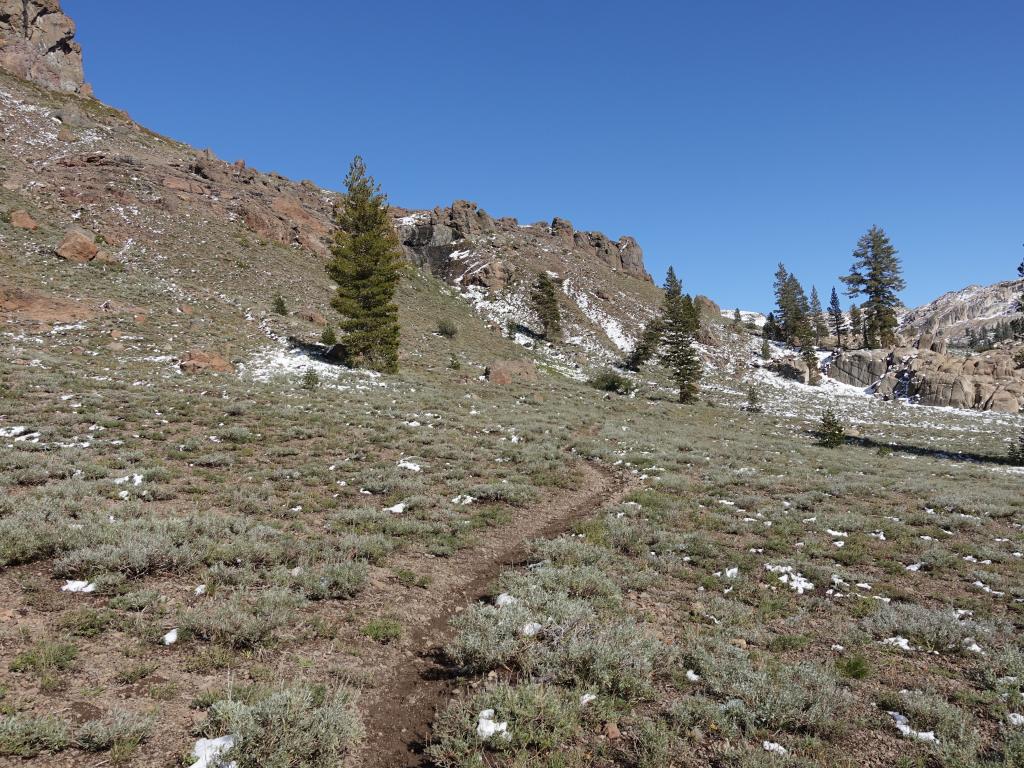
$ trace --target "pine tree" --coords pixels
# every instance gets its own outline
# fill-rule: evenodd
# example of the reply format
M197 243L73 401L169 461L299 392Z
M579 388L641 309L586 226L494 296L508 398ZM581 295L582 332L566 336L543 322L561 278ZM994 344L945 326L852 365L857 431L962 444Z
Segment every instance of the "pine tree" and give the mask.
M822 446L833 448L842 445L845 440L845 429L842 423L831 408L826 408L821 417L819 432L819 439Z
M558 341L561 337L561 319L556 287L554 282L546 272L540 272L534 284L531 299L533 307L541 322L543 329L543 337L549 341Z
M346 192L335 213L338 230L331 248L333 257L327 266L328 274L338 286L331 303L343 318L339 325L344 334L342 339L345 361L348 365L389 373L397 372L400 334L397 305L394 300L402 268L401 250L389 217L386 197L372 177L368 176L362 158L355 156L345 179Z
M322 332L320 341L324 346L332 347L337 344L337 339L336 334L332 326L327 325Z
M1010 463L1016 466L1024 466L1024 430L1023 428L1017 442L1010 445L1008 456Z
M741 311L737 308L735 308L733 316L733 325L735 330L740 330L742 326L742 318Z
M621 367L627 370L638 371L650 358L657 350L662 334L661 316L651 319L646 323L636 344L633 349L621 363Z
M701 363L693 344L693 337L699 317L690 297L682 295L681 284L670 266L666 279L662 316L663 329L661 362L669 369L679 392L679 402L684 403L692 402L696 398L701 372Z
M774 311L767 314L762 331L764 338L774 341L781 341L781 330L776 319Z
M810 302L810 323L811 321L816 346L821 346L821 340L828 334L828 328L825 319L821 301L815 286L812 286Z
M863 332L863 313L857 304L852 304L850 310L850 327L851 339L854 347L861 343Z
M753 413L759 413L763 410L760 404L760 396L757 387L752 385L748 390L746 410Z
M275 297L272 303L272 309L276 314L283 315L288 315L288 309L285 300L282 295L278 294Z
M838 295L834 286L833 286L828 310L830 323L837 340L837 346L844 347L845 319Z
M1011 322L1011 327L1014 337L1024 340L1024 318L1020 318ZM1017 301L1016 311L1024 313L1024 287ZM1024 260L1022 260L1017 270L1019 277L1024 278Z
M762 338L761 348L760 352L762 359L767 360L771 357L769 340L767 336Z
M891 346L896 343L897 309L900 304L896 294L906 287L897 253L883 230L873 225L867 233L860 238L853 253L854 260L849 274L840 278L847 286L847 295L852 297L866 295L864 324L866 345L870 347Z
M820 385L820 368L818 360L810 344L804 346L801 352L801 357L808 369L808 384L814 386Z

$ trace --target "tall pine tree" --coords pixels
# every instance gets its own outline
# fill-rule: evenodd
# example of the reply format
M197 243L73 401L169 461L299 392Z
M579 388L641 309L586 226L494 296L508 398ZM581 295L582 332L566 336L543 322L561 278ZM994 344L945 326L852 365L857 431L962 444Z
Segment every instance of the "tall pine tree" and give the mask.
M556 287L554 282L546 272L541 272L535 281L531 298L533 307L541 322L543 329L543 337L549 341L558 341L561 337L561 319Z
M331 305L343 316L339 326L344 335L340 338L346 364L389 373L397 371L400 331L397 306L394 299L403 264L399 243L388 214L387 201L378 184L367 173L362 158L356 155L345 179L346 192L334 214L338 230L331 248L333 256L327 266L327 273L338 286Z
M858 305L852 304L849 312L850 318L850 322L851 340L855 348L862 343L863 329L863 314Z
M820 299L817 291L816 286L812 286L810 302L810 322L812 326L816 346L820 346L822 340L828 333L828 327L825 321L824 313Z
M837 346L844 347L845 319L838 295L835 287L833 286L831 294L828 312L830 325L837 341Z
M661 361L669 370L678 389L680 403L688 403L696 398L702 370L701 363L693 344L693 337L699 322L698 313L690 297L682 294L681 285L671 266L667 273L662 314L662 325L663 329Z
M853 254L853 263L849 274L840 278L847 286L847 295L851 297L864 295L866 299L864 308L865 342L868 347L891 346L896 343L897 311L899 301L896 294L906 287L896 249L892 245L883 229L873 225L859 240Z

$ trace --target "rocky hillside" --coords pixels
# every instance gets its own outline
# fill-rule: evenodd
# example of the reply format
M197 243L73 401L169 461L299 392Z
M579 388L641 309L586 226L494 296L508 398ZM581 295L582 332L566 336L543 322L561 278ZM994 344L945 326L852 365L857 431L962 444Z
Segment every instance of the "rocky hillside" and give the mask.
M4 317L62 317L46 308L86 300L85 290L96 283L113 306L145 306L150 314L159 306L203 308L193 328L197 343L206 332L259 321L275 325L274 335L314 341L331 317L331 287L323 270L333 232L335 192L248 167L243 160L229 162L144 129L124 113L90 98L81 80L81 52L73 41L74 26L54 0L3 4L0 14L4 71L0 71L0 253L9 269L0 270ZM428 304L460 299L499 338L512 328L523 353L576 378L621 356L658 303L661 294L645 271L641 248L631 237L613 240L598 232L578 232L565 220L523 225L510 218L494 218L473 203L461 201L425 212L394 208L395 225L408 258L426 275L448 285L436 300L409 293L407 311L420 312ZM561 286L566 343L555 347L539 341L528 297L532 283L541 270L553 274ZM288 318L262 317L277 292L295 309ZM240 332L239 344L256 344L263 337ZM86 279L72 270L76 263L91 266ZM434 328L438 318L426 317L419 332Z
M900 319L900 330L906 338L916 338L922 334L943 335L952 345L964 345L969 330L977 333L993 330L1000 324L1022 316L1014 310L1015 302L1024 290L1024 280L1002 282L987 286L973 285L963 289L946 293L931 302L906 312Z

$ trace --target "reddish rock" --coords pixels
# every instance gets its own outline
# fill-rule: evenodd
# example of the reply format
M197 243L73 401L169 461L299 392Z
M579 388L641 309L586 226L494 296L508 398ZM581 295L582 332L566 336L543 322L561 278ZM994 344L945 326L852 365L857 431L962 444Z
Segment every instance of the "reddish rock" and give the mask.
M179 367L183 372L191 374L210 372L229 373L234 371L234 366L223 357L215 353L200 351L190 351L183 354L179 362Z
M163 186L168 189L176 191L200 195L205 193L204 187L198 183L187 179L171 176L163 178Z
M13 227L33 231L38 228L38 223L33 219L29 213L22 209L19 209L12 212L10 216L10 222Z
M527 360L507 360L503 361L497 361L488 366L485 372L487 379L492 383L500 385L507 385L517 383L530 383L538 381L538 373L534 362Z
M84 230L77 228L71 228L66 234L56 251L57 255L66 260L78 263L85 263L95 259L99 249L95 242L95 238Z

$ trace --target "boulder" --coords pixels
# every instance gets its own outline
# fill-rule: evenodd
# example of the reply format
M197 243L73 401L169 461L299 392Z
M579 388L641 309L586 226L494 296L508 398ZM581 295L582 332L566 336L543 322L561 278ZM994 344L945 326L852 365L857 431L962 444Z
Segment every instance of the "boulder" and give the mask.
M504 385L538 382L538 372L534 362L527 360L503 360L494 362L485 369L485 375L492 384Z
M1006 389L1000 389L993 393L985 404L985 410L988 410L1001 413L1015 414L1021 412L1022 404L1020 399Z
M78 263L84 263L94 260L99 250L94 236L82 229L74 227L67 231L63 239L55 251L61 259Z
M843 350L836 354L829 365L828 375L840 382L860 387L871 386L885 375L889 367L890 353L885 350Z
M179 367L184 373L193 374L210 372L229 373L234 371L234 366L223 357L215 353L200 351L188 351L182 355L179 361Z
M787 357L772 361L768 368L784 378L804 384L808 384L810 380L810 371L805 361L798 357Z
M494 293L500 292L507 285L508 273L502 260L495 260L484 265L471 273L467 274L463 282L467 285L479 285Z
M14 210L10 215L10 222L13 227L33 231L38 228L38 223L33 219L29 213L22 209Z

